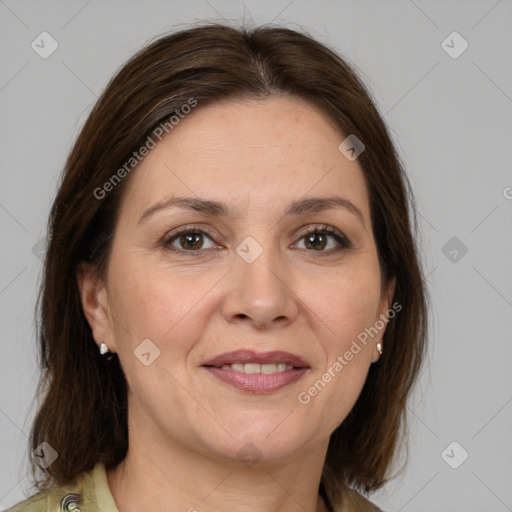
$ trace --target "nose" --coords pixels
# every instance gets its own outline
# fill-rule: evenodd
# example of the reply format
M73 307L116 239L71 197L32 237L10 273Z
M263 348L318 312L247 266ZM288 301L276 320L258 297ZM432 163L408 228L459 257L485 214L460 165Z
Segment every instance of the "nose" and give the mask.
M237 255L234 268L230 273L229 288L222 305L222 311L225 318L228 322L245 322L259 329L271 328L273 325L283 327L294 322L299 312L299 300L294 289L292 273L286 265L269 249L265 249L253 262L249 263Z

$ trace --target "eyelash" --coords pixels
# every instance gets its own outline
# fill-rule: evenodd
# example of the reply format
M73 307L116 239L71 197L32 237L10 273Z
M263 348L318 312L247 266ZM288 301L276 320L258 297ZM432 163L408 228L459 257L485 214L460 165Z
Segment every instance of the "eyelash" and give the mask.
M317 257L328 256L344 249L351 249L352 245L348 238L330 226L324 225L308 230L300 236L299 241L308 236L319 234L327 235L333 237L339 245L339 247L325 251L316 251L305 249L301 249L311 253L313 257ZM200 234L205 235L213 241L213 234L208 231L195 226L192 226L179 229L164 237L162 241L162 246L170 251L192 257L197 256L193 253L201 253L205 250L190 250L178 249L169 245L181 236L189 234ZM318 252L318 254L313 253Z

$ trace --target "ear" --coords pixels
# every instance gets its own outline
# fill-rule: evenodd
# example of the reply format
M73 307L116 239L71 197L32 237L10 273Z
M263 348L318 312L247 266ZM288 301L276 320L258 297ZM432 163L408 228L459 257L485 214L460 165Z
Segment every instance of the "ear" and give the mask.
M93 336L98 346L104 341L112 353L116 351L113 327L108 300L107 290L103 281L99 278L91 265L83 261L78 267L77 272L77 282L84 314L91 328Z
M377 314L375 321L378 326L382 321L385 325L379 331L378 335L375 336L372 358L372 362L377 362L381 355L377 347L379 342L383 352L385 348L383 345L383 338L389 319L389 314L387 314L391 308L391 303L394 295L396 284L396 278L394 275L389 281L386 287L382 291L381 297Z

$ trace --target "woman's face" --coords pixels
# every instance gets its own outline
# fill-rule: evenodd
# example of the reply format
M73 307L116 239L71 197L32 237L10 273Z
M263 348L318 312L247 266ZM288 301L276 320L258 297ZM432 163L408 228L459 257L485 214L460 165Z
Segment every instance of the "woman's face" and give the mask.
M84 300L84 309L97 341L104 340L112 352L117 352L129 386L129 413L134 425L152 439L217 457L282 458L326 444L331 433L345 419L360 393L372 361L377 359L376 343L382 339L383 330L363 341L365 329L374 326L389 307L393 287L383 290L370 217L368 193L359 163L346 158L337 147L345 139L319 110L298 99L284 97L199 107L182 120L148 155L133 173L124 194L108 267L106 284L94 288L88 277L82 284L98 302ZM265 354L274 351L289 353L290 359L281 354ZM190 233L175 236L177 231L185 229ZM180 198L175 205L165 203Z

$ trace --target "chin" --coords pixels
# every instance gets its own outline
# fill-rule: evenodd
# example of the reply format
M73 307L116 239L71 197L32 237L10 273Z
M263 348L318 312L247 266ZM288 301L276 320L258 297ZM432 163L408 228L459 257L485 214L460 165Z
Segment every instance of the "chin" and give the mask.
M268 413L264 416L243 412L244 418L228 424L218 420L225 427L229 434L219 426L215 433L219 435L214 439L209 436L207 440L203 438L203 446L208 446L212 452L231 459L236 458L243 462L249 461L283 459L292 455L309 441L309 433L300 431L300 427L288 412L284 412L279 415L273 414L269 417Z

